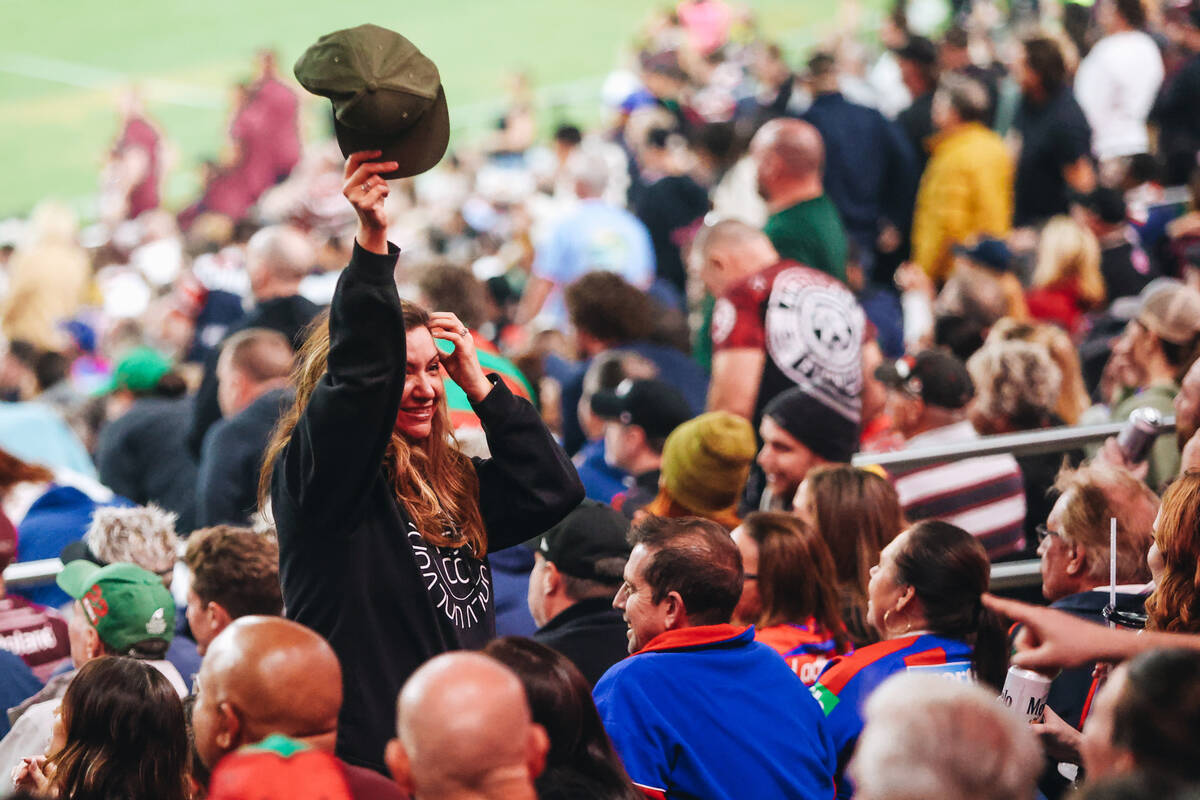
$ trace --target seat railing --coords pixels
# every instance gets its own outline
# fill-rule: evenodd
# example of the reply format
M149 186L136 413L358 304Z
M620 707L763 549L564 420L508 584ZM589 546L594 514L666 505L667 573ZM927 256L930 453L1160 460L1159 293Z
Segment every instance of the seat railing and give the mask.
M1087 426L1068 426L982 437L968 442L879 453L857 453L851 461L856 466L878 465L886 469L901 469L995 454L1008 453L1015 457L1066 451L1101 442L1121 431L1123 422ZM995 592L1037 585L1040 581L1040 563L1037 559L999 563L992 566L991 587ZM4 581L9 588L36 586L52 582L62 568L62 562L56 558L11 564L4 572ZM1158 427L1158 435L1174 432L1175 418L1167 417Z
M1126 423L1107 423L1087 426L1066 426L981 437L972 441L927 447L921 447L881 453L859 453L853 456L852 463L856 466L877 465L886 469L905 469L972 458L1006 453L1017 457L1062 452L1101 442L1119 433ZM994 564L992 568L991 587L994 592L1037 586L1041 582L1040 561L1031 559ZM1175 417L1166 417L1157 427L1158 436L1175 431Z

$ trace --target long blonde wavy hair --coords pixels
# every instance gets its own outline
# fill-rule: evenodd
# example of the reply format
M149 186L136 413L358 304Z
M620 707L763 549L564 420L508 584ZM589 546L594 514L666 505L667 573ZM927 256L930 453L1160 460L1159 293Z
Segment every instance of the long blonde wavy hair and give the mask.
M487 554L487 536L479 509L479 482L472 462L457 447L444 395L433 418L431 433L424 442L412 442L394 431L382 462L397 501L404 507L423 539L438 547L469 547L473 557L482 558ZM326 372L330 345L329 317L327 311L312 323L291 378L296 394L294 404L281 418L266 449L258 490L260 509L267 509L274 465L289 442L293 431L317 385ZM401 300L405 332L429 325L428 313L416 304Z
M1074 277L1084 309L1091 309L1103 304L1106 298L1106 287L1100 267L1100 246L1095 236L1086 228L1068 216L1055 216L1047 223L1041 234L1037 250L1036 264L1032 280L1033 288L1043 288Z

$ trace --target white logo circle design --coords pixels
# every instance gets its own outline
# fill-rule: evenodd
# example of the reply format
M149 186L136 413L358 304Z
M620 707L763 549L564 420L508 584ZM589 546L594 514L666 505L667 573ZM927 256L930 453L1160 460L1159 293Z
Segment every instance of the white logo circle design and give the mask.
M426 584L426 589L435 604L457 628L467 629L483 622L491 595L489 569L486 562L465 556L463 548L438 547L427 542L411 524L407 534L417 566Z
M851 419L859 419L862 382L861 346L866 317L850 291L805 268L792 268L780 272L774 280L765 315L765 328L768 353L781 372L793 382L813 390L817 396Z

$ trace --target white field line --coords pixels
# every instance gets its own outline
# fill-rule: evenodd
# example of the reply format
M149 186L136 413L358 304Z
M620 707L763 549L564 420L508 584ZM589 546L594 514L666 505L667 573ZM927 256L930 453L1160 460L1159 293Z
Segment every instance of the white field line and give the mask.
M117 71L80 63L21 53L0 53L0 72L53 82L85 89L112 90L135 84L145 87L147 95L158 101L195 108L208 109L222 109L227 103L227 94L221 90L154 78L139 78Z

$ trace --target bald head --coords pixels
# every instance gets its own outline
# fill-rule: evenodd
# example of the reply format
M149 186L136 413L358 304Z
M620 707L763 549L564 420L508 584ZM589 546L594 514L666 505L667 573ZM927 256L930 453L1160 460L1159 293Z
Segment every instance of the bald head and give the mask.
M400 785L420 800L452 796L465 791L492 798L534 798L532 783L543 767L548 744L544 730L533 722L522 684L509 669L493 659L478 653L457 652L441 655L427 662L408 679L399 697L397 712L398 739L388 745L387 762Z
M778 262L779 255L764 232L737 219L727 219L701 228L693 241L690 252L690 263L693 270L699 277L711 294L719 298L729 286Z
M820 134L814 126L801 120L781 118L769 121L761 127L752 140L750 148L752 156L757 160L767 155L774 155L782 161L782 167L792 174L798 176L819 175L823 169L824 159L824 145Z
M279 617L247 616L234 621L209 644L197 681L199 696L194 713L197 752L210 768L226 753L275 733L306 740L319 747L331 750L336 740L337 721L342 702L342 676L337 656L324 638L300 624Z
M818 130L809 123L794 119L776 119L768 122L760 128L751 141L750 154L756 164L759 190L771 209L775 211L820 195L823 191L822 180L824 161L824 144Z

